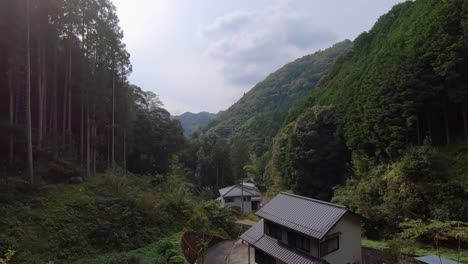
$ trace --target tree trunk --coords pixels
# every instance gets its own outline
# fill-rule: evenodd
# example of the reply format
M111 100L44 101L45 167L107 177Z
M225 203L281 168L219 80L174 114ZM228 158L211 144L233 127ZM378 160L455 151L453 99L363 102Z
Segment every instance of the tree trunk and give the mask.
M14 101L15 98L13 84L13 72L14 66L11 66L10 70L8 74L8 78L9 98L9 150L9 164L12 165L14 160L14 130L13 132L15 122L14 115L14 110L15 106Z
M90 126L89 107L89 102L87 103L86 114L86 118L87 122L86 129L86 163L87 177L89 178L91 173L91 169L90 166L91 166L90 161L91 163L90 156Z
M83 101L82 100L81 107L81 118L80 139L80 162L81 166L84 166L84 107L83 92L81 92L82 96L81 97Z
M29 180L30 184L34 184L34 170L33 166L32 143L31 110L31 74L30 51L30 0L26 0L26 47L27 51L26 52L27 83L26 88L26 111L27 133L27 150L28 172Z
M66 130L66 124L67 112L68 106L67 108L68 90L68 61L67 63L68 57L69 56L66 56L67 60L66 60L65 65L65 72L64 77L65 75L64 82L64 89L63 100L62 119L62 140L63 146L65 146Z
M68 118L67 131L68 141L70 144L72 136L71 121L72 117L71 112L72 92L71 94L72 88L72 78L71 80L72 74L72 49L70 44L69 58L69 62L68 81Z
M96 170L97 150L97 130L96 125L93 125L93 173L92 173L94 177L96 174Z
M111 166L110 161L110 145L109 134L109 130L108 132L106 128L106 132L107 146L107 168L108 170Z
M123 140L124 138L123 147L123 165L125 176L127 173L127 162L126 145L126 129L124 129L123 134Z
M426 116L427 130L428 134L427 136L430 142L431 145L432 143L432 139L433 141L432 137L433 133L432 132L432 125L431 116L430 112L426 112Z
M54 65L52 83L52 107L50 111L51 116L50 117L51 127L53 132L52 135L52 140L54 144L54 150L56 151L55 147L56 147L58 143L56 139L58 135L58 127L57 106L57 71L58 51L57 44L56 42L54 49L55 49L54 54ZM56 154L58 153L53 153Z
M115 148L114 144L115 140L115 98L115 65L113 70L112 87L112 115L111 138L111 156L112 168L114 168L115 164L115 159L114 152Z
M468 106L468 102L467 104L468 98L465 98L462 103L462 110L464 126L464 138L467 142L468 140Z
M42 150L42 146L43 134L42 136L43 129L42 124L43 126L43 101L42 80L42 76L41 72L42 72L41 68L42 64L41 59L41 43L40 38L38 38L37 57L37 79L38 99L38 110L37 112L38 116L37 139L37 147Z
M446 139L446 143L447 145L450 144L450 134L448 114L448 108L447 104L445 104L444 109L444 123Z
M221 173L221 186L224 186L224 168L222 168Z
M42 64L42 72L41 70L42 76L42 89L43 101L42 99L43 107L42 106L43 115L42 113L43 118L43 122L42 126L43 130L42 135L43 133L43 139L42 144L43 146L47 146L47 76L46 57L46 53L44 48L43 50L42 57L43 55Z
M219 189L219 161L217 161L216 172L216 181L217 189Z
M420 126L420 121L419 114L416 114L416 124L417 140L417 145L421 145L421 141Z

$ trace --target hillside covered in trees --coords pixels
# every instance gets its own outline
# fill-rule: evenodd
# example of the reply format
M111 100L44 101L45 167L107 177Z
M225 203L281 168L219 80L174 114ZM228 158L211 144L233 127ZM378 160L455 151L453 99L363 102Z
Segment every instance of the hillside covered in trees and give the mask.
M205 112L195 113L185 112L184 114L172 116L172 119L179 120L184 130L184 135L187 137L191 135L194 132L200 127L206 124L208 121L216 116L216 114Z
M332 47L301 58L282 67L282 68L271 74L263 81L259 83L248 92L237 102L228 109L220 113L205 126L201 128L202 133L209 135L213 134L225 138L232 138L239 135L252 145L251 149L257 154L262 154L268 146L287 116L289 109L297 102L311 91L321 79L324 75L328 73L336 59L350 50L352 46L352 42L347 40L336 44Z
M355 40L352 50L337 60L331 71L308 96L301 100L290 112L286 121L274 139L270 149L262 158L257 160L257 171L272 193L285 189L307 196L331 200L345 205L368 219L366 230L369 236L391 237L400 231L410 229L403 235L431 242L431 235L422 231L424 225L433 221L445 221L446 225L440 224L439 228L450 229L450 221L467 221L468 159L468 81L465 73L468 69L468 2L461 1L409 1L398 5L380 19L370 31L363 33Z

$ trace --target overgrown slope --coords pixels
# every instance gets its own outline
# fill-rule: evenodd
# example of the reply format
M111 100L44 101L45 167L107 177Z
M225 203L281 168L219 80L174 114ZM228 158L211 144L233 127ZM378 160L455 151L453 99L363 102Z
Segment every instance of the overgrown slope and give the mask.
M351 49L352 45L351 41L347 40L334 45L333 47L299 59L286 65L277 71L271 74L263 81L259 83L251 90L247 93L237 102L228 109L209 122L202 130L205 134L215 134L227 138L240 135L249 142L254 150L258 153L263 153L270 141L284 121L288 114L289 109L299 100L313 90L321 78L328 73L332 65L338 57Z
M18 178L9 178L8 183L0 182L0 252L1 256L10 249L15 252L11 263L47 263L51 261L58 263L92 263L101 264L134 263L181 264L186 262L180 247L180 240L183 232L193 230L219 236L236 234L231 210L219 207L217 203L205 200L194 195L193 187L187 180L186 171L177 164L172 164L170 173L160 178L111 172L88 179L85 183L77 185L57 184L43 184L32 187Z

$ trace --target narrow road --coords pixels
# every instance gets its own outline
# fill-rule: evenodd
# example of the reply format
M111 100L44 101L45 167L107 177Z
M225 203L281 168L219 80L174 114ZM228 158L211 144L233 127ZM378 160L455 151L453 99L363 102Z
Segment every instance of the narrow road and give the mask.
M204 264L248 264L248 249L247 245L243 244L238 240L230 240L228 241L224 241L217 244L208 250L205 256ZM255 264L253 250L251 247L251 264Z

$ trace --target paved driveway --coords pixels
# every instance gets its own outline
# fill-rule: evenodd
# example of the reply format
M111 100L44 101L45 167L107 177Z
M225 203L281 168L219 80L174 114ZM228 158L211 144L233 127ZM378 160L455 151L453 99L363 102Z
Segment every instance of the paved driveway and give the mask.
M248 264L248 249L247 245L241 243L240 240L230 240L221 242L209 249L205 256L204 264ZM252 247L250 253L251 260L250 264L254 264L254 251Z

